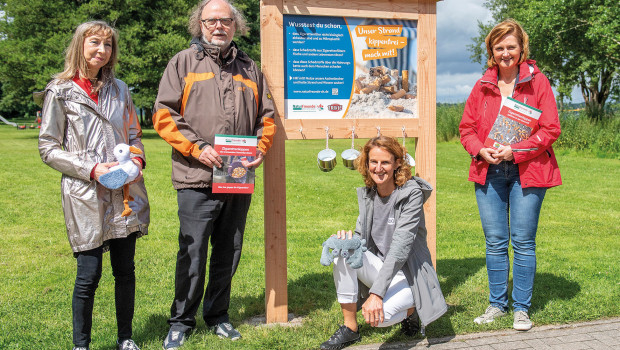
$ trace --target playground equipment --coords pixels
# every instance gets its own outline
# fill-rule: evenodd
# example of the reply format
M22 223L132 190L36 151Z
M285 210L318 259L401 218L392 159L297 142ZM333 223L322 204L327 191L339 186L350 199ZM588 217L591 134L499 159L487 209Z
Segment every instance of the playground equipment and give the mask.
M25 123L21 125L17 123L9 121L5 118L0 115L0 121L8 125L15 127L19 130L32 129L40 129L41 127L41 111L37 111L36 116L35 122L31 122L29 126Z
M9 125L16 127L18 127L19 128L17 124L13 122L11 122L6 119L0 115L0 121L1 121L6 124Z

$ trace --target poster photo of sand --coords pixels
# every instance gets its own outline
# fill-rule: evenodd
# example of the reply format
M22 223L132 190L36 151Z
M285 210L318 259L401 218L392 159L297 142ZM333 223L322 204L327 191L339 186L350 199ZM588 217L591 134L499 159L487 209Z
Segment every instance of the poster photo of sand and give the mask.
M413 118L418 116L416 74L417 56L417 22L413 20L375 19L315 16L285 15L284 45L285 61L285 119Z

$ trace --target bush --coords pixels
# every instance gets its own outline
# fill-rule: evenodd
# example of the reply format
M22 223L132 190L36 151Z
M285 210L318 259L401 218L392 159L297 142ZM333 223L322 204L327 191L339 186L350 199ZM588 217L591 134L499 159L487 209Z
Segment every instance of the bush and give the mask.
M444 104L438 103L436 110L437 126L436 131L437 137L437 141L448 141L459 138L459 124L461 120L465 105L464 103L456 104Z
M590 152L600 157L608 157L615 158L620 155L620 117L617 115L612 115L608 118L600 120L595 120L588 118L584 112L574 113L568 112L561 115L560 118L562 133L554 145L558 149L574 150Z
M616 109L610 108L607 117L597 120L588 118L584 111L576 112L566 112L560 115L562 134L554 144L555 149L582 151L593 154L598 157L611 158L620 158L620 112ZM444 104L438 103L436 111L437 121L436 133L438 142L456 140L460 137L458 128L464 109L464 103L456 104Z

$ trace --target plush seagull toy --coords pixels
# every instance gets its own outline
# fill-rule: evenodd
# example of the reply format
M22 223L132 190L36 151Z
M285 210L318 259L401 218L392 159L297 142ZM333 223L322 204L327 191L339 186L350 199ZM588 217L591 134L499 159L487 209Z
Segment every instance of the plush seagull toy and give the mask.
M119 164L111 168L109 172L100 176L99 178L99 182L109 189L117 189L123 186L124 198L124 210L121 216L128 216L132 211L127 202L134 200L129 194L129 183L135 179L139 174L140 170L134 162L130 159L131 154L142 154L142 151L136 147L125 144L119 144L115 147L113 152Z

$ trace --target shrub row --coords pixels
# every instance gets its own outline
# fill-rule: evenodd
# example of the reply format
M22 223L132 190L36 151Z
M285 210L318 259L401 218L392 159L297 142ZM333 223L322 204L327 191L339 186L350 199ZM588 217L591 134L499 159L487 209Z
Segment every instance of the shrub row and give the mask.
M600 157L610 157L614 158L620 156L620 112L614 111L601 120L593 120L587 117L584 112L566 112L560 115L560 119L562 130L562 134L553 146L557 149L573 150L590 152ZM459 136L458 126L461 119L464 108L464 103L459 104L437 104L437 141L443 141L458 140Z

